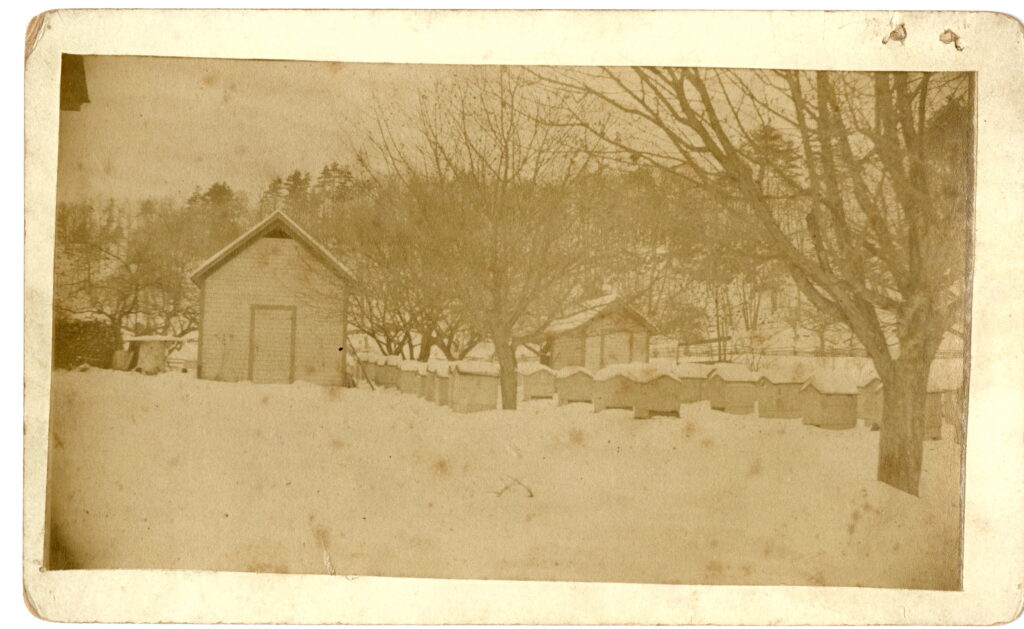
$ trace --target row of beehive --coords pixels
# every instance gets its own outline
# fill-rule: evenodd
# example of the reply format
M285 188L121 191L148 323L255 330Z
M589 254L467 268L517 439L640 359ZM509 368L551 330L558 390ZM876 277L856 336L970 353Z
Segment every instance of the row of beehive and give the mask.
M803 374L798 370L758 373L738 364L707 364L688 363L667 367L641 363L610 366L594 374L579 366L555 371L535 363L521 365L517 385L522 399L556 398L559 405L576 402L593 403L595 413L610 408L632 409L635 418L678 414L681 404L708 401L713 409L743 415L755 413L766 418L801 418L805 424L834 429L851 428L860 420L867 425L881 424L883 391L877 378L870 377L858 385L833 373ZM365 374L378 385L420 395L463 413L497 408L498 402L498 367L492 363L432 361L425 363L390 357L369 357L362 361ZM942 423L952 423L960 416L961 398L957 384L929 383L926 407L926 436L939 439Z

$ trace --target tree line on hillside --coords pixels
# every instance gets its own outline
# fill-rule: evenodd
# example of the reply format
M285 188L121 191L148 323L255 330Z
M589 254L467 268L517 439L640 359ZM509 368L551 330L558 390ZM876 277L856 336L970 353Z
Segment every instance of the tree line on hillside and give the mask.
M382 351L423 359L434 349L460 359L480 341L491 342L500 370L503 407L515 408L516 350L522 346L543 354L542 330L586 298L614 290L651 318L660 331L684 340L727 336L740 329L754 338L769 306L764 295L797 295L781 318L813 330L842 326L869 355L884 385L884 414L878 471L880 480L916 494L922 453L924 396L930 364L947 332L963 334L969 218L973 196L973 77L966 74L767 71L639 67L635 68L480 68L459 72L422 93L411 110L380 109L366 149L346 164L327 164L314 179L302 170L269 182L254 204L221 182L181 203L149 201L135 208L75 204L58 207L57 311L68 315L90 313L119 333L128 321L138 330L181 334L196 327L196 293L185 270L221 247L260 215L283 209L351 267L359 281L350 310L351 327L373 339Z

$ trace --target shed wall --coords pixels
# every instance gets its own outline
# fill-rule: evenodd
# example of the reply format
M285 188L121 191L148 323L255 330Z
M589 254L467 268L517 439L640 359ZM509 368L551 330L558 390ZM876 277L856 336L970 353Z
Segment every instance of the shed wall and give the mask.
M293 238L264 238L255 241L208 275L203 283L199 358L201 378L239 382L250 378L250 328L253 305L276 306L295 306L296 322L294 343L295 379L327 385L339 385L344 383L344 361L338 348L345 345L344 303L346 298L343 283Z

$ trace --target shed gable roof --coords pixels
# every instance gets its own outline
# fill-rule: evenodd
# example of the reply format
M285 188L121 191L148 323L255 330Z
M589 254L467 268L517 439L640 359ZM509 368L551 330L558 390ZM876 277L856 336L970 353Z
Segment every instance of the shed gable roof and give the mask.
M600 316L617 310L625 313L635 318L653 334L655 327L642 315L616 294L610 294L581 303L575 311L567 316L551 322L545 330L546 335L557 335L576 330L586 325Z
M192 273L191 278L194 283L199 284L210 274L259 238L270 235L284 234L298 242L318 259L337 276L347 281L354 281L354 277L347 267L283 212L275 211L205 261Z

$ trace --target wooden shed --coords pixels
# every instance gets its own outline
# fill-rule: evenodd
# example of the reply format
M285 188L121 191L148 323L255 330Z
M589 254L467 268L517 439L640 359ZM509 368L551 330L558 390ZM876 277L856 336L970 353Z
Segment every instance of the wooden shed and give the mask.
M402 360L398 366L397 388L403 393L420 394L420 386L419 375L422 367L424 370L427 364L412 360Z
M713 409L733 414L748 414L753 413L757 400L757 384L761 377L759 373L753 372L744 365L735 363L717 363L709 374L707 384L707 396Z
M546 339L551 348L550 366L555 370L581 365L593 373L609 365L636 362L647 362L649 358L649 339L655 328L643 316L617 295L607 295L583 303L569 315L551 323L545 331Z
M553 370L538 363L521 363L518 367L518 381L521 395L524 400L555 398L555 374Z
M449 405L450 401L450 373L453 367L452 363L445 361L430 361L428 364L428 372L433 375L434 393L434 401L440 405Z
M399 356L393 355L384 357L383 363L378 363L377 376L379 380L378 384L383 387L398 388L399 370L399 365L403 359Z
M794 362L789 364L779 364L762 370L763 375L758 382L758 413L761 418L801 418L800 396L800 390L812 375L810 366L802 362Z
M708 398L707 383L707 378L713 369L713 366L707 364L688 362L684 362L676 365L672 371L672 375L680 382L680 403L694 403Z
M594 413L610 409L632 409L635 401L635 395L638 385L630 376L629 369L622 369L633 365L612 365L601 370L594 374L593 383L593 397Z
M635 419L647 419L653 416L679 416L680 406L684 399L693 395L693 382L684 383L677 377L677 365L636 364L621 367L623 375L633 382L633 388L631 393Z
M453 411L465 413L496 409L498 405L499 393L499 369L497 364L480 361L458 361L451 369L449 375L449 403Z
M946 424L954 427L954 435L962 428L962 393L963 378L961 365L942 365L934 360L929 372L926 392L924 436L929 439L942 439L942 426ZM884 390L881 381L877 376L872 376L858 388L857 416L865 425L876 427L882 425Z
M203 263L191 276L200 289L200 315L197 370L199 378L229 381L249 380L260 383L286 383L301 380L327 385L347 385L348 381L342 349L347 343L346 317L348 290L353 277L342 263L282 212L274 212Z
M592 373L583 367L566 367L557 371L555 375L555 386L558 406L576 402L592 402L594 382Z
M855 427L857 422L858 386L845 374L840 373L818 372L801 387L799 397L803 424L832 429L846 429Z

